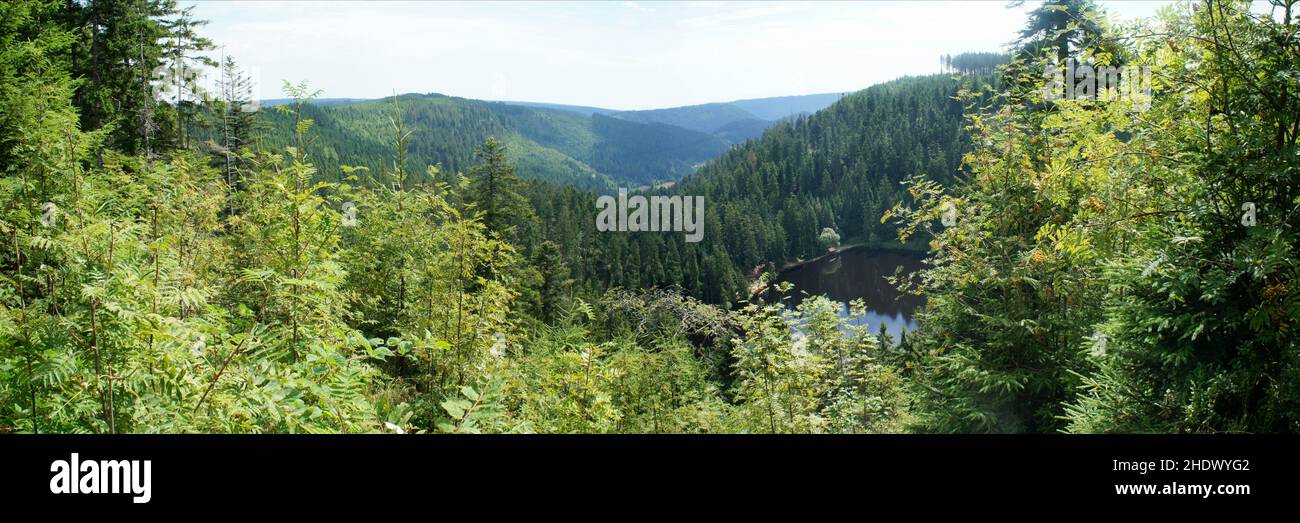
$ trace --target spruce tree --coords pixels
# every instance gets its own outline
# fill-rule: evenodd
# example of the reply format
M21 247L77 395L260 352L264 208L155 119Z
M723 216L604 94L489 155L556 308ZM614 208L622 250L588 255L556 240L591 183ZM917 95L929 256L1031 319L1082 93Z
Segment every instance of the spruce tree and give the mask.
M525 221L532 218L531 208L526 200L520 193L522 182L515 172L515 167L508 157L505 144L494 138L490 138L476 150L475 154L481 163L468 171L471 182L469 189L470 200L482 216L482 222L489 232L501 238L509 238L513 230Z

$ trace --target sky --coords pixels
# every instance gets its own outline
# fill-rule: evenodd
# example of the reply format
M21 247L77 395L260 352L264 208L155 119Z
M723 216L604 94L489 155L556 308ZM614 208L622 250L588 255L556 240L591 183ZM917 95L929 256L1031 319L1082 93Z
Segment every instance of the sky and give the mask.
M938 73L941 54L1001 50L1025 23L1025 14L1040 2L1009 8L1006 0L992 1L884 1L819 3L610 1L606 2L346 2L196 1L194 15L210 22L202 32L222 48L216 54L232 55L254 77L261 98L280 98L282 80L307 81L327 98L377 98L399 93L438 93L476 99L562 103L624 110L668 107L762 97L852 91L902 76ZM1168 1L1101 1L1101 5L1118 18L1148 17Z

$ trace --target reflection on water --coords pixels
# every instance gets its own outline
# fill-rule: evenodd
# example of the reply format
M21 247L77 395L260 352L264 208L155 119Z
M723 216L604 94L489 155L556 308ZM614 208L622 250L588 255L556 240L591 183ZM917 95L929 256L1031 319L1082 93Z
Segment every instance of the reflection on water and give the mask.
M790 282L794 286L785 302L792 307L801 303L805 292L809 295L823 295L845 304L854 299L863 299L868 310L862 321L875 333L883 322L888 332L896 339L904 327L911 331L917 326L912 317L914 310L925 302L920 296L900 294L885 278L894 275L896 268L902 267L905 272L914 272L922 267L923 254L894 251L876 251L861 248L851 250L783 271L778 280ZM847 316L847 304L840 315Z

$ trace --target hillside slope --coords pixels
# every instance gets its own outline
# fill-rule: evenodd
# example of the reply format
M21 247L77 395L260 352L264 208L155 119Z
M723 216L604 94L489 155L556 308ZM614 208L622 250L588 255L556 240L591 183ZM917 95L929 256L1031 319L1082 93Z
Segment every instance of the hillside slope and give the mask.
M904 78L871 87L845 97L815 114L782 120L756 138L705 164L672 188L658 191L705 198L704 237L699 243L686 243L682 234L582 234L591 227L588 217L596 216L592 195L572 189L542 189L532 195L545 229L553 231L578 280L625 287L680 286L695 296L719 304L733 303L747 292L747 274L756 266L780 267L787 261L825 253L816 240L821 228L833 227L846 242L885 243L895 237L893 225L879 222L884 211L907 196L899 181L917 173L939 181L952 181L969 146L964 133L963 104L953 98L960 89L991 81L989 76L932 76Z
M759 136L780 119L816 112L830 105L843 96L840 92L827 94L803 95L751 99L649 110L610 112L609 116L642 123L660 123L673 125L712 135L730 144L738 144Z
M629 111L611 113L614 117L633 122L667 124L705 133L711 133L723 126L736 121L756 119L756 116L732 104L726 103L711 103L706 104L660 109Z
M602 115L644 124L665 124L711 135L729 144L738 144L761 135L763 131L775 124L777 120L803 114L810 114L826 107L842 97L844 93L826 93L820 94L786 96L752 99L645 110L616 110L587 106L513 101L500 103L519 106L567 111L585 116Z
M844 96L849 93L825 93L819 94L772 97L755 99L737 100L729 103L748 112L758 118L773 121L792 116L805 113L813 113L829 106Z
M434 94L422 95L400 95L396 100L406 128L413 133L407 143L408 171L422 176L427 165L440 165L444 171L465 171L474 164L473 149L492 135L505 141L522 177L592 189L601 189L617 185L638 186L680 179L698 165L726 151L727 143L712 136L672 126L622 121L614 123L599 115L586 116L570 111L488 102ZM324 177L340 176L339 164L365 166L373 173L387 172L392 162L394 98L333 105L310 104L303 107L304 117L314 120L313 141L307 148ZM261 118L267 123L273 145L291 135L292 117L280 111L263 111Z

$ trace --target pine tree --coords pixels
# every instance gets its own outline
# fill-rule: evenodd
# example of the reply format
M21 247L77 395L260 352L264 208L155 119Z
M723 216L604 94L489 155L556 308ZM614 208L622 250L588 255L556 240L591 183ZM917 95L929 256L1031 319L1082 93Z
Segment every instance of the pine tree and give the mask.
M254 133L257 126L255 101L251 81L231 56L225 56L220 65L220 78L218 82L218 98L217 103L220 113L221 142L216 149L220 156L221 165L227 186L236 191L243 189L243 181L239 170L245 167L242 160L242 154L253 145Z
M541 274L542 282L539 290L540 296L540 306L539 317L543 322L551 323L557 319L559 311L569 296L569 291L572 281L569 277L569 270L562 257L559 245L549 240L541 243L537 250L534 263Z
M482 221L490 233L502 238L508 238L514 229L526 220L531 219L532 213L527 201L520 193L522 183L516 174L514 166L507 156L505 144L494 138L490 138L474 152L481 163L469 170L471 201L482 215Z
M159 149L154 117L156 104L153 87L156 70L163 64L164 52L162 41L169 33L163 20L176 14L176 0L91 0L84 2L63 2L61 15L46 20L63 20L78 38L74 50L69 57L70 73L82 80L74 100L80 112L84 129L91 130L113 126L107 143L129 154L140 152L152 153Z
M176 113L176 143L178 148L185 148L191 145L188 141L187 117L193 113L195 105L204 95L197 81L202 67L217 67L221 65L203 53L216 48L211 40L199 35L197 30L207 24L207 20L198 20L193 17L193 6L170 12L165 26L167 33L162 56L166 62L168 80L174 92L173 109Z

